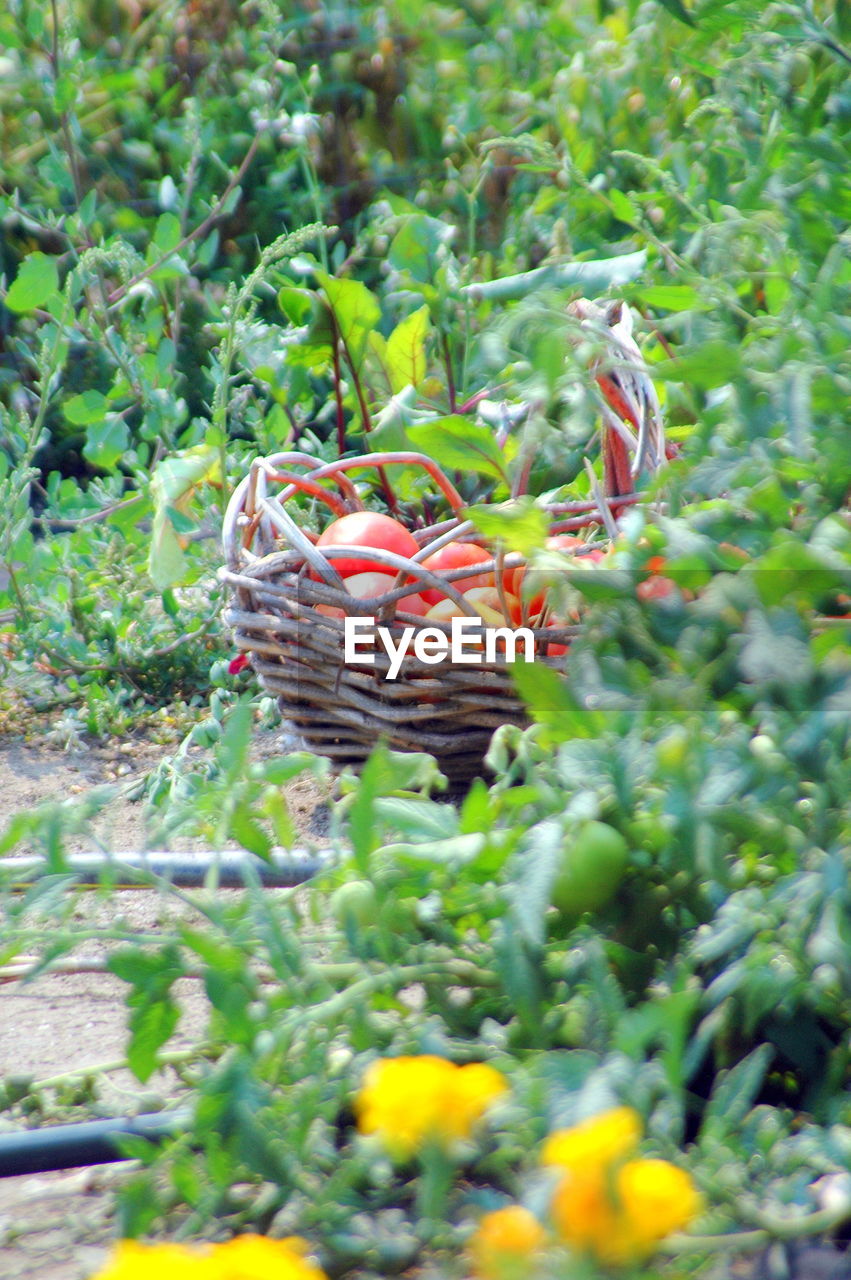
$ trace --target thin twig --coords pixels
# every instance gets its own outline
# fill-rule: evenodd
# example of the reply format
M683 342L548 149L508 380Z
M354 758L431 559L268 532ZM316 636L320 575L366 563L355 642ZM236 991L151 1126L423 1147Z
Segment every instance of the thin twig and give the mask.
M208 231L221 214L223 208L234 189L239 185L255 154L264 130L261 128L253 139L238 169L229 182L210 214L197 226L180 240L174 248L165 252L151 264L109 294L107 301L110 308L122 300L131 289L148 277L176 254L180 253L187 245Z

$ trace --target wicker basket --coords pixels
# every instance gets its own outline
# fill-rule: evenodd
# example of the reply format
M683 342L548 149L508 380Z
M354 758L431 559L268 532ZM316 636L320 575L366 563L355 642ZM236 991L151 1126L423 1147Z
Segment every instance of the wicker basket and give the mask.
M453 783L459 784L483 772L483 758L494 730L504 723L527 724L525 708L514 691L507 656L497 651L493 661L467 665L443 661L437 667L407 653L395 681L386 678L391 663L382 646L375 647L372 663L343 663L343 620L322 611L330 605L350 616L373 616L396 636L403 626L437 626L448 633L449 625L424 621L399 611L400 598L423 587L436 587L453 598L465 614L477 616L458 588L465 576L522 562L517 556L437 576L418 562L449 541L471 535L473 526L459 517L412 533L420 548L416 559L407 559L386 551L357 547L358 557L374 562L376 569L399 571L398 582L379 598L353 599L332 566L336 556L348 554L342 547L321 552L287 512L286 505L300 490L321 498L336 516L364 508L347 472L398 464L423 466L458 512L462 506L459 495L431 460L419 454L373 454L326 464L300 453L283 453L256 460L230 501L224 521L224 567L219 574L232 593L225 620L239 649L246 652L264 688L278 699L281 710L310 750L331 758L338 766L360 766L381 737L394 749L430 752ZM563 504L552 509L554 531L580 528L601 520L597 502ZM564 659L546 655L550 644L568 645L578 627L535 629L536 660L560 668ZM635 499L617 499L622 507Z

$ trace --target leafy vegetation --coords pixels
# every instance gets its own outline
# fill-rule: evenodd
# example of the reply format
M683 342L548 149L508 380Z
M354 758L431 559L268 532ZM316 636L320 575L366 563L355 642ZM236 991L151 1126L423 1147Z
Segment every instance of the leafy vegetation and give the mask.
M642 1153L688 1171L703 1206L654 1239L658 1275L696 1274L779 1241L844 1236L851 1213L848 1071L851 917L851 533L849 448L849 15L840 0L552 3L355 5L302 12L286 5L41 6L18 0L1 15L3 137L0 476L1 717L17 729L22 712L86 736L140 732L167 705L188 736L148 781L158 833L194 830L263 854L294 841L278 787L320 763L302 754L251 764L251 724L273 711L229 665L216 574L222 506L255 455L293 448L328 461L347 451L416 447L450 470L483 533L494 534L492 504L522 494L515 532L527 550L544 541L533 498L594 496L585 458L599 461L599 349L567 307L579 295L625 299L662 403L675 456L619 524L611 569L567 575L563 598L584 617L561 674L537 663L515 671L532 727L497 730L484 779L450 802L431 758L376 750L359 776L344 776L333 812L335 860L306 890L191 896L202 923L179 921L144 939L110 925L110 968L128 987L128 1063L143 1084L175 1068L189 1114L185 1133L163 1147L127 1140L140 1165L120 1192L119 1221L125 1235L219 1239L241 1232L307 1237L328 1274L515 1275L471 1241L484 1214L518 1205L540 1276L596 1274L582 1250L543 1256L533 1223L563 1223L540 1152L548 1134L628 1102L643 1118ZM356 1101L376 1060L423 1055L497 1068L509 1086L458 1149L394 1155L358 1129ZM55 874L4 900L3 959L38 948L46 965L78 947L62 844L89 812L56 805L12 822L0 846L40 842ZM2 1102L11 1119L88 1113L90 1089L8 1080ZM367 502L424 525L445 514L415 473L361 482ZM202 981L210 1012L194 1049L172 1051L180 978ZM635 590L660 559L675 588L659 599ZM306 530L321 524L310 494L290 503ZM203 769L188 748L211 747Z

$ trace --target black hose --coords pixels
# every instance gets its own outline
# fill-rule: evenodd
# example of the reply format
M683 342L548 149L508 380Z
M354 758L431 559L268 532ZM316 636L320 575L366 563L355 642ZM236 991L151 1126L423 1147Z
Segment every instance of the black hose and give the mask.
M202 887L210 874L214 875L214 883L223 888L241 888L256 881L265 888L291 887L304 883L319 872L331 856L326 852L314 857L300 849L286 854L272 853L267 860L246 852L204 852L193 854L161 852L109 854L89 853L67 855L57 866L38 856L17 856L0 859L0 880L11 875L11 888L25 889L35 879L51 874L71 874L80 884L97 885L107 876L116 887L150 887L153 879L164 879L179 887Z
M0 1134L0 1178L120 1161L130 1158L121 1149L121 1139L128 1136L141 1137L151 1142L157 1142L180 1133L189 1123L189 1116L184 1111L131 1117L112 1118Z

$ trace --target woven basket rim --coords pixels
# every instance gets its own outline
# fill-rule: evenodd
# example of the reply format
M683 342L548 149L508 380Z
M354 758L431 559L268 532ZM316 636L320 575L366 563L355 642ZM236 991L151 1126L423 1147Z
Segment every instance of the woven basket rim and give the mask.
M421 562L450 541L465 539L491 550L487 540L461 512L412 532L419 548L412 558L361 545L317 548L313 536L300 527L287 510L297 466L305 470L310 481L336 486L335 502L356 510L357 491L346 473L393 458L386 454L346 460L338 468L305 454L286 452L255 459L229 500L223 523L223 563L218 576L231 594L224 616L237 648L247 653L259 679L310 748L343 763L363 762L380 736L401 749L431 751L445 770L459 779L479 773L493 730L503 723L529 724L527 709L515 690L508 652L484 652L476 663L426 662L409 650L402 660L396 680L386 678L391 660L377 640L368 661L343 662L344 618L372 618L396 640L408 627L410 640L426 629L451 637L454 621L423 617L402 609L403 598L429 589L449 598L468 619L479 619L478 611L460 589L465 579L493 571L501 603L505 606L503 572L527 563L527 557L497 548L487 560L440 573L427 568ZM546 625L546 615L530 624L524 611L520 626L482 627L482 643L490 632L530 630L536 663L562 671L564 658L549 645L568 647L581 631L581 624ZM388 577L387 589L375 597L357 598L348 591L333 562L353 554ZM602 525L597 501L545 505L553 533ZM642 497L638 494L612 499L611 507L631 505ZM328 616L328 608L341 610L344 617Z

